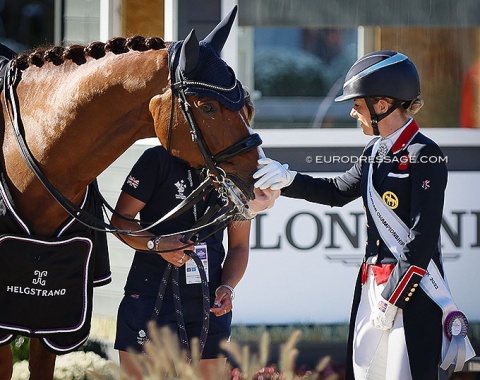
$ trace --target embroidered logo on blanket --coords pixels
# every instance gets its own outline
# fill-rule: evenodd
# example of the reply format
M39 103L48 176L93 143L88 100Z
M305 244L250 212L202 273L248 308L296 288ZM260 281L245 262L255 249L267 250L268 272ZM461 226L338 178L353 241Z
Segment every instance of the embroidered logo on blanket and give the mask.
M65 296L67 292L66 288L49 289L45 287L47 283L46 278L49 272L47 271L34 270L32 284L37 285L43 287L43 288L24 286L14 284L10 284L6 285L6 293L12 293L28 295L39 297L50 297Z
M91 279L93 266L92 256L92 241L86 237L61 238L48 240L39 240L32 237L27 237L11 235L0 235L0 329L9 331L26 333L32 336L39 334L48 334L79 331L84 326L89 327L91 308L92 283ZM31 312L36 310L42 310L41 314Z

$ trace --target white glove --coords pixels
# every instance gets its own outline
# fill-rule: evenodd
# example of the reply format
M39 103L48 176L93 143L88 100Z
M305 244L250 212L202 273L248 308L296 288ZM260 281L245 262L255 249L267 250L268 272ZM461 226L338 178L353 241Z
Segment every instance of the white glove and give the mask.
M371 321L375 328L382 330L389 330L392 328L396 313L397 313L398 307L395 306L384 300L380 300L378 304L378 308L372 312Z
M269 158L261 158L258 160L259 168L253 175L253 179L259 179L255 182L254 186L263 190L270 187L273 190L279 190L290 185L298 172L294 171L288 170L288 164L282 164Z

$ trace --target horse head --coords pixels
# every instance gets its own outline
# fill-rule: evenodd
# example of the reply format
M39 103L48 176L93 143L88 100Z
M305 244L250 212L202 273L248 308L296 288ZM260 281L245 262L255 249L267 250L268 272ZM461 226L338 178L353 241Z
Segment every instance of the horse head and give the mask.
M154 119L156 133L162 144L172 154L187 161L194 167L206 167L210 175L215 176L218 183L226 184L230 198L238 207L242 215L248 217L248 210L243 207L244 203L253 198L253 174L257 168L257 161L261 154L260 148L261 140L258 135L252 133L250 122L254 112L252 103L248 101L244 87L236 78L234 72L220 57L220 53L228 36L236 14L236 6L216 27L205 39L199 42L193 29L185 40L172 43L168 49L170 77L170 90L153 98L150 103L150 110ZM165 111L170 108L171 113Z

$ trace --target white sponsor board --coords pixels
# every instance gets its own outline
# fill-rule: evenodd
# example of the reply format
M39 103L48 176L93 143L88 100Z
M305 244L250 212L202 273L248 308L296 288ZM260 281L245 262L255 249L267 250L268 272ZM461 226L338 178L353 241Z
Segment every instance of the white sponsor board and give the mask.
M236 292L234 322L242 324L338 323L348 320L355 281L362 258L366 239L365 217L361 200L357 200L341 208L313 204L305 201L281 197L273 208L256 219L252 227L252 247L248 269ZM442 242L447 278L456 303L471 321L480 321L480 305L477 298L480 293L480 277L478 273L480 266L480 205L476 198L480 183L480 173L458 173L450 173L444 212L444 221L450 230L442 229Z
M365 217L361 200L357 200L341 208L335 208L281 197L272 209L256 218L252 224L250 259L246 274L236 289L233 323L240 324L344 323L348 321L354 285L363 253L366 237ZM441 231L447 278L456 303L471 321L480 321L480 306L478 302L480 291L480 205L478 194L480 187L480 171L450 171L444 213L444 226ZM297 147L317 145L324 147L346 146L363 147L370 138L361 136L360 130L293 130L287 131L258 131L263 139L265 147ZM112 284L95 289L94 314L115 316L133 254L132 250L121 243L114 236L108 236L113 276ZM114 206L122 184L134 162L147 147L157 142L153 139L137 142L99 177L100 189L109 202ZM462 147L480 147L480 131L426 129L425 133L441 146ZM310 170L312 176L333 176L341 173L323 173Z

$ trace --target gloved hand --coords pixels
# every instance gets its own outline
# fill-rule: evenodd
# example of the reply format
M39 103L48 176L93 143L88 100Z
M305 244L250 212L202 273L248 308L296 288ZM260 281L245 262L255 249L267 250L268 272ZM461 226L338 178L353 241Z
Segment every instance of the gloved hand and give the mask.
M271 208L274 204L276 199L280 196L280 190L272 190L269 188L263 190L256 188L254 188L255 199L249 201L248 204L250 211L255 215L261 212Z
M259 168L253 175L253 179L259 179L255 182L254 186L263 190L270 187L273 190L279 190L290 185L298 172L294 171L288 170L288 164L282 164L269 158L261 158L258 160Z
M397 313L398 307L395 306L384 300L380 300L378 304L378 308L372 312L371 318L371 322L372 322L375 328L382 330L389 330L392 328L396 313Z

